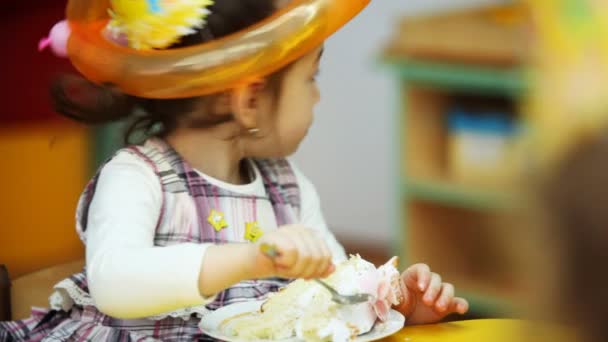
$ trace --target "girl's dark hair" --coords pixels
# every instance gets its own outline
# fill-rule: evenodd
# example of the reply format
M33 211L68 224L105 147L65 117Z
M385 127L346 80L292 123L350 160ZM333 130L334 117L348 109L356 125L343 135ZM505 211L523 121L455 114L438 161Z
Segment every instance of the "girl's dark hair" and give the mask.
M192 112L200 98L170 99L149 99L132 96L123 93L110 85L96 85L79 76L73 75L62 75L52 82L50 91L55 110L59 113L72 119L89 124L101 124L128 118L134 114L135 118L125 133L125 143L129 143L132 139L135 132L143 132L144 136L154 135L163 136L175 129L179 115ZM275 9L275 0L216 0L210 8L211 13L207 18L207 24L201 29L190 35L183 37L179 42L168 49L190 46L214 40L242 30L264 19L273 13ZM227 116L212 120L198 119L190 124L197 127L203 127L231 120L231 116ZM270 86L276 86L271 80Z

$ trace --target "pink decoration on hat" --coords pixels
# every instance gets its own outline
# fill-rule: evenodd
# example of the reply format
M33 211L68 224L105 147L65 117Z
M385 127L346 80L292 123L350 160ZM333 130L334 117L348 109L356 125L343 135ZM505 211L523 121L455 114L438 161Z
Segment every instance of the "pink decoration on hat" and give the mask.
M51 50L59 57L68 57L67 46L68 40L71 33L70 27L67 21L63 20L54 25L50 32L48 37L41 39L38 45L38 50L42 51L50 46Z

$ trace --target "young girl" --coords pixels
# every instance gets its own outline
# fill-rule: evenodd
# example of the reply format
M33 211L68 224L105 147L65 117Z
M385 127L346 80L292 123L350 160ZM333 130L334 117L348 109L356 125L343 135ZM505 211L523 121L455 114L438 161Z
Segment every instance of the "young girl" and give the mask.
M112 87L95 85L77 77L64 77L53 85L52 92L58 112L86 123L101 123L133 116L135 121L128 133L143 132L149 137L139 145L131 145L119 151L102 167L83 193L77 211L77 230L86 246L86 270L59 283L51 300L52 310L24 321L0 323L0 340L149 340L189 340L205 338L197 326L202 315L211 310L238 302L263 299L295 278L317 278L331 274L335 264L346 259L345 251L325 225L315 187L286 157L295 152L311 124L313 109L320 96L315 79L324 47L318 47L286 67L262 80L253 81L244 86L205 97L160 100L129 96ZM463 299L454 297L454 287L420 263L409 268L402 275L406 299L398 309L408 317L408 324L435 323L450 313L466 313L469 304ZM218 0L210 7L205 26L193 29L170 48L190 46L209 42L247 28L272 14L282 2L270 0ZM281 256L274 261L259 252L261 242L277 245ZM84 96L71 97L67 91L74 88L84 89Z

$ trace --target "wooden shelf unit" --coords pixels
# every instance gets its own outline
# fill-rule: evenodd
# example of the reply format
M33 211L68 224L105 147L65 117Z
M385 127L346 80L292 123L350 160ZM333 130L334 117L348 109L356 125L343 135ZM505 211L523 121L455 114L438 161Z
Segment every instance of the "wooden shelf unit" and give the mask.
M524 294L519 284L509 276L510 261L495 226L517 203L518 195L512 188L457 182L452 179L447 166L448 142L448 131L446 125L448 108L464 98L482 101L498 99L516 113L527 90L526 69L514 65L504 66L475 65L467 63L433 61L392 57L383 60L388 69L397 79L400 108L395 120L399 133L399 139L396 158L400 159L400 189L397 193L400 211L395 228L394 253L401 256L407 264L426 262L447 281L454 283L460 294L470 300L472 311L491 316L508 316L517 312L517 304Z

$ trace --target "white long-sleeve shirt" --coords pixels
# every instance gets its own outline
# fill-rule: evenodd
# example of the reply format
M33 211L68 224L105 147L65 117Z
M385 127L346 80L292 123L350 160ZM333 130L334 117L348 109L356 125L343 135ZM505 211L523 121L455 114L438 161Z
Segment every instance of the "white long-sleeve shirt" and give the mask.
M154 246L154 235L162 204L162 190L158 178L146 163L129 153L124 152L119 154L106 165L101 172L88 214L86 258L89 289L97 307L102 311L115 317L144 317L162 314L168 307L180 308L206 304L210 299L200 296L198 284L199 274L208 244L187 243L165 247ZM321 211L319 198L313 184L292 164L300 190L301 198L301 224L318 231L324 236L330 248L335 262L347 259L344 250L327 227ZM243 185L229 184L205 175L201 174L208 182L231 191L248 196L265 196L266 191L259 170L251 163L255 176L251 183ZM266 231L276 229L275 214L269 201L261 201L256 207L257 220ZM224 212L228 225L242 225L252 216L235 206L233 212Z

